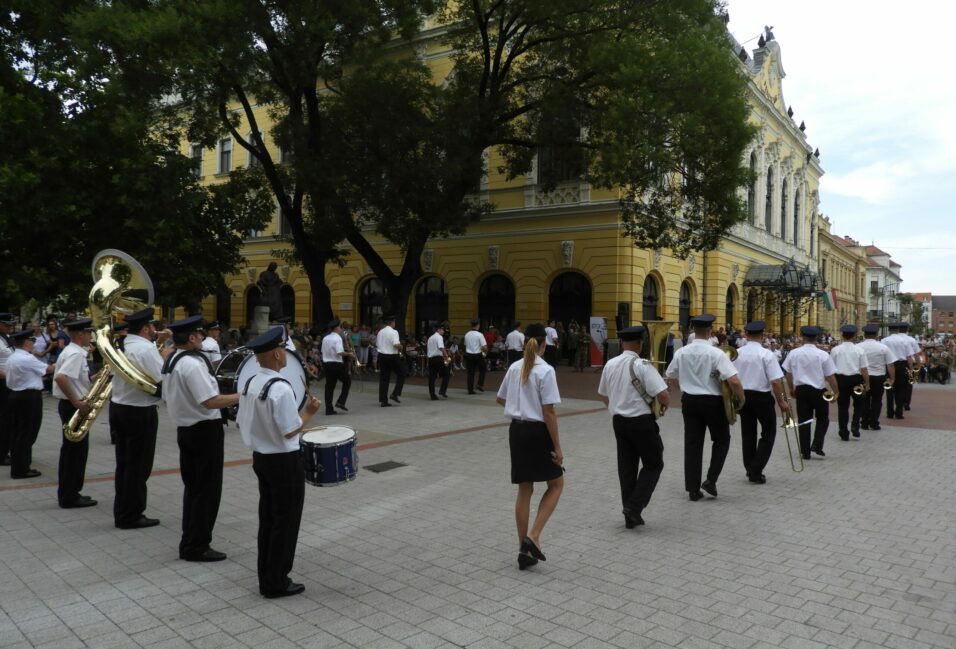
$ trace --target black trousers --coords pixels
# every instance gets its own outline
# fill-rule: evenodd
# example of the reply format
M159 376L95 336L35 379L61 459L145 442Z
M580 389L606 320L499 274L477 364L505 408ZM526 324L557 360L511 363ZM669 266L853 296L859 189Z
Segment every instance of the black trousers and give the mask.
M428 358L428 369L429 373L428 386L430 396L435 398L435 386L437 377L441 375L441 382L439 394L444 395L446 394L450 376L449 368L445 365L443 356L434 356Z
M79 499L84 483L89 447L89 435L85 436L81 441L75 442L68 440L61 430L62 443L59 456L58 475L58 503L63 504L72 504ZM58 412L62 424L68 423L76 410L67 399L59 399Z
M183 532L179 548L181 557L200 554L210 547L212 532L217 517L221 499L224 453L224 431L221 419L201 421L190 426L177 428L177 439L180 451L181 478L184 484L182 528Z
M7 404L11 451L11 477L21 476L30 470L32 461L32 447L36 440L42 423L42 390L24 390L22 391L9 391Z
M6 385L6 380L0 377L0 459L7 457L10 453L12 445L12 432L10 414L8 407L9 394L10 392Z
M467 389L469 393L474 392L475 386L475 373L478 372L478 378L477 387L483 389L486 372L486 365L485 360L481 354L466 354L464 355L465 359L467 384Z
M663 445L658 426L652 415L644 415L636 417L627 417L616 415L611 419L617 445L618 472L623 508L637 514L647 507L663 469Z
M115 477L114 522L118 526L134 523L143 516L147 503L147 483L153 467L158 425L157 406L132 406L110 402L110 418L114 428L115 442L116 472Z
M745 404L738 414L741 426L741 443L743 462L747 476L760 476L770 459L777 431L777 421L772 392L766 392L745 390ZM760 426L760 434L758 442L758 422Z
M521 351L513 350L508 349L507 352L507 360L509 367L513 363L519 360L523 357L523 353Z
M707 475L709 481L716 483L729 450L730 439L729 424L724 413L722 397L711 395L693 395L684 393L682 397L682 413L684 424L685 452L684 451L685 487L688 492L693 493L700 490L705 433L709 430L712 443L712 453Z
M908 366L905 360L899 360L894 362L895 376L893 388L887 392L887 417L901 417L903 412L904 406L909 404L912 391L912 386L909 382L908 377Z
M378 357L379 367L379 399L380 403L387 403L389 395L389 385L392 373L396 375L395 387L391 394L400 397L402 392L405 379L406 371L403 360L396 354L383 354L380 352Z
M808 385L800 385L795 388L796 398L797 422L809 422L799 426L801 453L808 458L811 448L822 450L824 441L829 424L829 403L823 399L824 390ZM813 437L811 444L811 428L812 418L816 421Z
M552 345L546 345L545 350L543 357L546 362L553 367L557 365L557 350L556 346Z
M862 408L864 400L864 395L857 396L852 390L855 386L865 384L861 374L849 375L835 374L839 390L838 403L838 431L841 436L845 436L850 430L859 431L862 414ZM850 404L852 400L852 422L850 418Z
M305 479L302 454L299 450L287 453L269 454L253 453L253 469L258 479L260 499L259 504L258 553L257 569L260 591L264 594L279 592L285 589L289 582L288 576L292 569L303 508Z
M883 396L885 391L883 385L886 375L874 375L870 374L870 388L865 397L864 412L862 418L862 423L870 427L875 425L879 425L879 421L882 410Z
M324 393L326 413L334 412L333 405L334 390L338 382L342 382L342 389L338 401L334 402L340 404L345 405L349 394L351 383L351 378L344 362L328 362L323 364L325 372L325 389Z

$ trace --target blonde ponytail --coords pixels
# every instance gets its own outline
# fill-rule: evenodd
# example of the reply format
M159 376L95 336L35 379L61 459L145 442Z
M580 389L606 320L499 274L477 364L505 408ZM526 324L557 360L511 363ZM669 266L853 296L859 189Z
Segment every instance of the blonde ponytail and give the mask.
M521 385L526 384L533 368L538 355L539 345L538 338L529 337L525 345L523 355L523 364L521 372Z

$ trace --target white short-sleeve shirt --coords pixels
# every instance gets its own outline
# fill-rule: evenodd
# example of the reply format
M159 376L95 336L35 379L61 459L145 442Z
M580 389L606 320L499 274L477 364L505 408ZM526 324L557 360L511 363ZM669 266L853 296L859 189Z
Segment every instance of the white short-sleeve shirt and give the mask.
M395 346L400 344L400 338L398 332L390 326L384 326L379 332L377 338L377 346L379 354L390 355L398 354L398 352Z
M465 334L464 341L465 353L470 354L480 354L483 346L484 347L488 346L484 336L480 331L474 330L470 330Z
M89 375L89 368L87 360L87 351L82 347L72 342L64 348L58 357L54 374L54 378L61 376L67 377L69 384L73 391L75 397L81 399L86 396L91 386ZM61 399L70 399L54 380L52 391L54 397Z
M666 371L666 376L671 379L678 379L682 393L693 395L703 395L722 396L720 383L739 373L727 356L708 340L696 338L693 342L676 351L671 362Z
M652 364L641 358L633 351L625 350L619 355L609 360L603 370L597 393L608 398L608 409L611 414L627 417L635 417L651 414L650 407L631 380L631 367L633 366L635 376L641 383L648 397L652 398L667 390L667 385Z
M137 335L130 334L125 337L124 348L124 353L133 365L157 382L162 379L162 370L163 360L155 344L147 339ZM144 392L128 382L120 376L114 376L111 400L122 405L142 407L156 405L162 400L158 397Z
M443 350L445 349L443 336L440 333L436 332L427 339L427 354L428 358L444 356Z
M742 386L744 390L763 392L770 392L772 381L782 379L784 375L773 352L763 347L761 343L754 341L750 341L739 349L737 358L733 363L737 369Z
M545 339L546 346L557 346L558 336L556 329L549 326L545 328L546 341Z
M277 381L271 385L265 400L260 400L259 396L266 382L273 378L282 378L278 372L261 367L240 394L237 422L243 441L252 451L263 454L271 454L292 452L300 449L298 436L288 439L284 436L297 430L302 426L294 393L287 381Z
M831 349L830 356L837 374L849 376L857 375L861 374L862 370L867 368L867 358L865 352L855 344L849 341L845 341Z
M508 350L515 351L523 351L525 340L525 335L516 329L508 334L506 338L506 346Z
M521 372L525 359L518 360L509 367L498 390L497 397L505 400L504 414L506 418L543 422L543 405L561 403L554 368L549 365L540 357L536 357L534 366L525 384L521 384Z
M166 403L170 419L178 427L187 427L205 420L214 420L222 418L219 410L205 408L202 403L218 395L219 391L217 382L209 372L206 363L201 359L193 355L185 355L178 360L170 373L163 376L163 399ZM175 356L183 355L183 350L176 350Z
M784 360L783 369L792 374L794 386L809 385L818 389L823 389L827 386L826 377L837 373L828 353L820 349L810 342L791 351Z
M897 359L894 353L884 344L874 338L868 338L857 344L859 349L863 350L867 359L867 367L868 373L872 376L885 376L887 373L887 366L893 364Z
M343 363L342 353L344 353L344 343L341 335L334 332L330 332L322 339L321 348L322 363Z
M11 342L10 343L5 335L0 335L0 370L5 370L7 359L13 354L14 348Z
M203 340L201 346L201 351L207 356L214 368L221 361L222 356L219 344L215 339L207 336Z
M43 377L46 373L48 365L32 354L21 348L16 348L7 360L6 371L7 375L6 382L7 388L12 391L18 392L26 390L43 390ZM76 395L81 398L85 396L85 392Z
M908 336L904 334L896 333L885 337L882 341L891 351L898 360L902 361L906 360L915 353L911 344L912 339Z

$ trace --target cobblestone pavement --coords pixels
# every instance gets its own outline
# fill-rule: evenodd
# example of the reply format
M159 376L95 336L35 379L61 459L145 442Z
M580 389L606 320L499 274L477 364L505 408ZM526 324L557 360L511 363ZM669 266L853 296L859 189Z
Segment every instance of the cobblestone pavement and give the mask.
M422 386L409 386L401 407L379 409L373 383L354 388L349 413L333 420L359 430L361 465L393 460L409 466L378 474L363 469L349 486L308 488L293 578L306 584L305 595L279 600L262 600L255 581L257 484L235 427L228 431L223 499L213 545L230 556L224 563L194 564L177 560L182 490L175 437L163 415L147 514L162 519L161 527L123 532L112 527L113 460L104 421L94 427L85 493L101 501L97 508L60 510L54 497L59 424L50 398L34 462L44 475L32 481L0 481L0 647L151 647L470 647L599 647L920 649L956 647L956 509L950 488L956 469L956 434L950 417L913 429L911 416L850 442L840 442L832 425L824 459L813 459L802 474L791 473L781 438L767 471L767 485L749 484L742 469L737 429L716 498L690 503L683 492L681 414L674 409L662 420L666 467L640 529L627 531L621 517L610 418L595 400L568 399L558 408L567 468L565 493L541 542L549 560L524 573L517 570L506 426L490 392L472 397L454 388L448 402L430 402ZM956 387L918 386L914 415L921 400L951 404ZM560 383L575 381L573 375L561 373Z

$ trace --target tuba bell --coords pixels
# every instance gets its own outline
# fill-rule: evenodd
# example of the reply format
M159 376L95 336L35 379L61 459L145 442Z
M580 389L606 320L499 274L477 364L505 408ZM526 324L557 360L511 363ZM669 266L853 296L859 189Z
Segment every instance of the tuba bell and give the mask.
M648 361L654 364L659 374L663 375L666 370L666 358L668 335L675 322L671 321L643 321L642 325L646 328L646 336ZM655 419L659 419L666 413L666 407L662 406L655 397L649 404Z
M143 309L153 304L154 293L152 282L140 264L128 254L114 249L104 249L95 256L92 266L94 285L89 295L89 307L96 346L104 360L104 367L95 375L93 384L84 399L90 406L89 414L81 417L78 410L63 427L64 436L68 441L77 442L85 438L97 416L109 400L112 390L111 373L117 374L141 390L150 394L157 394L158 382L131 363L125 355L113 345L113 312L127 315Z
M723 401L725 416L729 424L733 425L737 420L738 403L728 382L721 380L720 384ZM738 355L738 351L726 343L718 347L728 358L731 362L735 361Z

